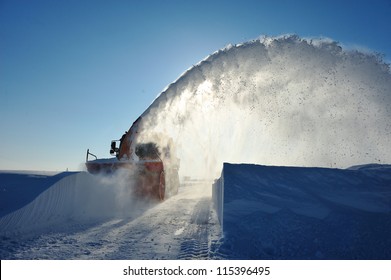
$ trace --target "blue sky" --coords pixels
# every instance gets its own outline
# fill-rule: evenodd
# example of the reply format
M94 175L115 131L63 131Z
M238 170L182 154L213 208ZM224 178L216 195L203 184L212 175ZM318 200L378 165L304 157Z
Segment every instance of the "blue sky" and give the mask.
M44 0L0 0L0 170L20 169L25 170L78 170L84 161L86 149L90 148L100 157L107 157L110 141L120 137L163 89L189 68L213 52L230 44L234 44L258 38L263 35L276 36L289 33L295 33L302 37L330 37L347 47L375 51L383 54L387 62L391 62L391 1L283 1L279 0L237 1L175 1L169 0L151 1L102 1L72 0L68 1Z

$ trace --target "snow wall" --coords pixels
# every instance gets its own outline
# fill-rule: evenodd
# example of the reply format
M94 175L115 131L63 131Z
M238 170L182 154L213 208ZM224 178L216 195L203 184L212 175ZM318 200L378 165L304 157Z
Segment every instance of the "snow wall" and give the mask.
M224 163L221 176L213 186L213 202L229 248L230 252L241 252L246 255L230 256L234 259L240 258L249 259L391 259L391 198L391 165L380 165L366 166L355 170L344 169L284 167Z
M156 141L159 133L168 134L174 141L178 156L181 160L180 175L213 179L218 177L224 162L287 166L328 167L346 168L350 166L366 163L391 163L391 76L389 65L383 62L380 55L344 48L337 42L327 39L303 39L296 36L268 37L237 45L231 45L212 54L186 72L163 91L143 114L143 129L139 133L147 141Z
M57 231L81 224L89 224L102 221L111 218L136 217L141 214L153 204L152 202L141 201L137 199L133 199L131 192L132 181L128 174L123 174L119 171L114 175L99 176L90 174L85 172L81 172L76 174L70 175L60 180L39 195L31 202L22 208L0 218L0 236L4 236L21 233L25 234L27 233L46 232L52 229Z
M41 193L61 179L75 172L64 172L56 174L46 174L43 172L36 174L33 172L17 173L1 172L0 170L0 184L1 188L0 203L0 218L5 215L10 213L22 207L30 202Z

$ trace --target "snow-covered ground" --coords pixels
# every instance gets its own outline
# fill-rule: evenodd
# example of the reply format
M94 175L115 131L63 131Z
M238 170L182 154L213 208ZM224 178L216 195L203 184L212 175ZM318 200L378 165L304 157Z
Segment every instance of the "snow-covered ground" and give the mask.
M25 206L0 218L0 259L331 259L391 259L391 165L367 166L353 170L225 164L222 175L215 185L224 185L223 195L216 199L216 191L212 197L212 182L189 181L181 185L179 194L161 203L143 203L130 197L125 185L116 176L110 178L90 175L83 172L68 175L52 185ZM15 184L18 178L26 183L26 190L32 186L28 184L25 174L14 175L12 179ZM12 182L4 179L9 177L2 176L1 186ZM31 196L31 192L25 192L25 196ZM50 175L45 180L54 180Z
M117 196L122 188L85 173L77 173L69 176L58 182L37 197L33 202L14 212L1 218L0 223L1 246L0 253L1 259L195 259L215 258L210 249L220 238L220 228L211 206L211 183L193 183L182 186L178 195L158 204L136 202L130 198L125 199ZM133 205L124 205L125 201ZM24 179L24 175L20 175L20 179ZM109 180L114 178L104 178Z

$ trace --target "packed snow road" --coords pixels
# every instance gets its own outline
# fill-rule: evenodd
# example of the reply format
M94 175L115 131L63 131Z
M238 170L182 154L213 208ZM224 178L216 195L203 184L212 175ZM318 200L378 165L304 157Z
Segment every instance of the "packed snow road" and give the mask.
M220 241L220 229L216 216L211 206L211 184L196 184L182 187L178 195L167 200L163 203L152 206L136 216L124 218L114 218L95 224L70 224L66 226L54 228L52 232L28 237L2 237L1 258L6 259L203 259L214 258L213 245Z

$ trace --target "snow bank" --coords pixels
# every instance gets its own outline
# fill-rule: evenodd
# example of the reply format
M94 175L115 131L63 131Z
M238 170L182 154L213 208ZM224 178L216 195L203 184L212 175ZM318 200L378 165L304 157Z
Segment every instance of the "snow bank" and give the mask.
M76 174L65 177L50 187L29 204L20 209L0 218L0 235L7 235L17 233L24 233L34 231L46 231L51 229L65 227L73 223L91 223L114 217L127 217L140 214L149 205L140 201L134 201L131 194L131 189L132 181L128 175L117 171L116 175L106 176L94 176L84 172L81 172Z
M322 259L391 258L391 251L384 248L391 248L391 165L380 165L364 166L350 170L319 168L283 167L225 163L220 177L213 186L213 202L228 245L238 248L232 252L241 252L242 256L233 256L233 258L244 258L311 259L318 258Z
M40 171L0 171L0 217L10 213L20 208L34 200L37 196L58 181L65 177L75 173L73 172L63 172L59 173Z
M167 87L143 114L144 130L139 132L143 137L152 139L155 133L165 133L170 135L176 145L178 156L181 160L181 175L211 179L218 176L224 162L240 163L245 162L265 165L333 167L343 168L364 162L391 163L391 74L388 66L375 54L343 49L338 43L330 40L320 40L302 39L296 36L286 36L273 38L266 37L239 45L230 46L214 53L187 71L176 81Z

